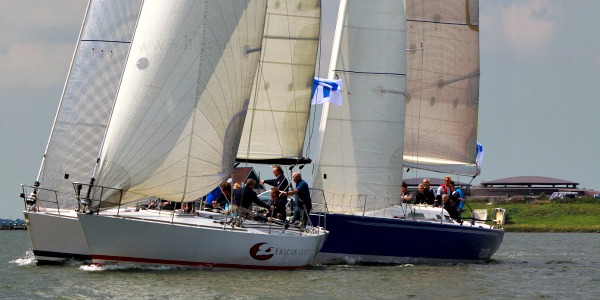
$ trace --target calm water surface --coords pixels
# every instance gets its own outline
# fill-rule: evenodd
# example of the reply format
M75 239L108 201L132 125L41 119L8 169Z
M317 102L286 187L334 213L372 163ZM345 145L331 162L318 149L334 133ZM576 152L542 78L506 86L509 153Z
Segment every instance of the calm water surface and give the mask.
M88 298L169 299L388 299L422 298L427 299L451 298L476 299L525 299L542 298L565 299L598 299L600 295L600 234L558 233L506 233L503 244L491 263L472 265L448 265L436 266L414 265L388 266L316 266L304 271L221 271L157 268L130 268L96 269L75 264L67 266L36 266L31 258L29 241L26 231L0 231L0 299L32 299L47 298L84 299Z

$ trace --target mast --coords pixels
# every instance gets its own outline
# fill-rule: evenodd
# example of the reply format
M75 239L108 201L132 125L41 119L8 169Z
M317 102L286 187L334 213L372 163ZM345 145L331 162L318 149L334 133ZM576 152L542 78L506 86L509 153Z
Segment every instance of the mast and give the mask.
M337 63L342 34L344 26L345 16L346 12L347 0L340 0L338 11L336 24L334 33L333 40L331 55L329 62L328 73L327 78L332 80L335 75L335 68ZM317 148L315 161L315 165L319 165L320 159L320 149L322 148L324 137L324 133L326 128L329 109L330 103L327 102L323 104L321 112L321 117L319 131L319 138L316 149Z

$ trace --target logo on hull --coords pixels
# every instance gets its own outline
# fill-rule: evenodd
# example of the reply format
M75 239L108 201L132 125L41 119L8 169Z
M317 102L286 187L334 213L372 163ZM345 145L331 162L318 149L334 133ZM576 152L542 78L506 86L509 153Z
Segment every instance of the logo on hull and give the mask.
M262 261L270 259L274 254L274 248L263 242L264 243L258 243L251 247L250 252L251 257L255 258L254 259Z

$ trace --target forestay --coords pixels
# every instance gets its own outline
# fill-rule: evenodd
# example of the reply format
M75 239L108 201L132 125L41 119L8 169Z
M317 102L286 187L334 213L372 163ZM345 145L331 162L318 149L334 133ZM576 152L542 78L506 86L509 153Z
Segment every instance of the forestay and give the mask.
M327 201L328 212L345 213L355 213L364 209L368 210L398 203L402 177L402 163L404 120L404 100L406 80L405 51L406 47L405 18L404 7L402 1L348 1L345 17L338 25L343 24L338 56L334 73L344 82L342 106L324 104L320 132L321 145L315 174L312 182L315 190L312 194L313 202L317 204ZM316 211L320 205L314 205Z
M258 0L203 1L180 0L176 1L146 1L143 6L130 57L128 61L101 156L97 185L123 190L122 204L147 196L153 196L172 201L192 201L206 194L230 175L234 164L259 55L256 49L260 44L267 2ZM104 193L104 200L111 195Z
M38 199L55 200L54 194L43 189L57 191L60 208L70 208L76 206L75 195L71 181L88 182L92 174L105 132L129 51L135 27L137 23L142 0L91 0L89 3L67 79L38 176L42 189L38 191ZM38 202L39 206L53 205L43 202ZM69 175L68 180L64 179L65 174Z
M404 163L406 167L456 174L473 175L479 174L479 166L475 165L477 134L477 121L480 69L479 68L479 43L478 0L450 0L446 1L432 0L407 1L407 32L408 40L407 63L407 73L406 128L404 138Z
M269 1L262 45L262 50L254 88L238 152L238 160L242 162L292 164L301 159L310 107L310 98L320 33L320 0L291 0L289 1Z

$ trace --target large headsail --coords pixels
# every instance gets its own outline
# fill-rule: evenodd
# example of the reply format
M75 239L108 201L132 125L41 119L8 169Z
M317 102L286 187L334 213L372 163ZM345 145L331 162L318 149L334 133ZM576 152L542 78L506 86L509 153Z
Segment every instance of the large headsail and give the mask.
M311 92L320 33L320 0L299 0L279 1L269 0L260 60L255 85L238 152L238 161L245 162L290 164L298 161L302 154L309 113Z
M54 194L43 189L47 189L58 192L60 208L73 207L77 205L71 181L88 181L92 173L105 132L129 51L135 27L137 23L142 0L91 0L89 4L66 83L64 89L37 180L41 183L42 190L38 192L38 199L54 200ZM42 201L37 204L43 206L50 205ZM65 174L69 174L69 180L63 179Z
M406 2L408 47L407 56L407 73L406 126L404 138L404 166L413 168L453 174L476 175L480 172L475 162L476 154L479 83L479 57L478 0L420 0Z
M348 1L347 3L335 73L343 82L343 104L339 106L326 104L323 108L320 137L322 141L313 182L312 202L323 203L325 199L330 212L353 213L359 210L379 208L398 203L402 177L402 163L405 95L406 77L405 54L406 44L404 7L402 1L380 0L378 1Z
M128 203L146 196L153 196L172 201L192 201L206 194L229 176L233 168L259 56L257 50L261 43L267 0L215 0L209 1L173 0L169 1L146 1L143 6L138 27L108 130L101 157L97 185L122 189L123 195L121 203ZM102 195L105 200L111 193Z

